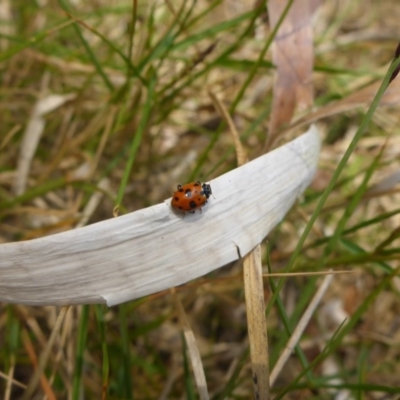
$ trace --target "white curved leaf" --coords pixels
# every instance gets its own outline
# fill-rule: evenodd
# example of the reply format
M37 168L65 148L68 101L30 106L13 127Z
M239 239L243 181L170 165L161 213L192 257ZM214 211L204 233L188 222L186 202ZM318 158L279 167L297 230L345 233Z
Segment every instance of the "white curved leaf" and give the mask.
M317 128L312 126L308 132L289 143L209 182L213 191L213 196L200 214L182 216L171 209L170 199L160 204L116 218L73 230L34 240L0 245L0 301L37 305L106 303L110 306L176 286L203 275L245 255L261 242L283 217L311 181L316 170L320 148L320 140Z

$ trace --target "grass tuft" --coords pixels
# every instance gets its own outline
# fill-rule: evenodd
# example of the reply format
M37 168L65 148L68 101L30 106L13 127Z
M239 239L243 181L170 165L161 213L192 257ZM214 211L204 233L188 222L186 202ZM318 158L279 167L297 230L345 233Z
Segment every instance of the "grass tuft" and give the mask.
M215 108L210 92L228 109L249 160L261 155L269 136L275 74L271 48L278 30L270 27L264 2L192 1L173 2L95 1L21 2L4 2L0 19L0 243L32 239L108 218L159 203L170 196L177 183L198 180L207 181L237 166L235 148L226 122ZM270 387L272 398L280 399L344 397L373 399L377 392L388 398L398 399L400 370L398 345L400 224L399 193L400 127L398 73L400 62L398 57L398 2L390 0L380 5L329 0L320 5L313 23L315 60L312 81L317 109L297 112L292 123L273 134L285 141L306 130L303 125L317 120L324 139L319 170L312 184L293 209L260 247L264 272L297 272L283 277L264 277L270 370L274 368L325 277L301 272L351 271L334 275L323 297L297 340L292 354ZM168 293L161 293L108 309L98 305L64 308L0 304L0 398L7 400L31 396L53 398L151 399L210 398L251 398L253 387L241 261L178 288L179 308ZM39 132L29 130L37 104L55 94L66 96L63 103L40 116L43 127ZM15 194L24 143L33 133L39 140L30 149L25 191ZM295 65L299 58L290 52L287 65Z

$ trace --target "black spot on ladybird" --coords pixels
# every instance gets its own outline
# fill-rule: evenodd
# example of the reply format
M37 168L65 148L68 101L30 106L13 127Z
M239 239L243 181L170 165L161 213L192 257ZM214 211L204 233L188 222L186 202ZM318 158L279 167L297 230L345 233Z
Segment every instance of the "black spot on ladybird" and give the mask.
M190 201L189 205L190 205L191 208L196 208L197 206L196 202L194 201Z
M179 201L179 197L174 197L174 199L177 203Z

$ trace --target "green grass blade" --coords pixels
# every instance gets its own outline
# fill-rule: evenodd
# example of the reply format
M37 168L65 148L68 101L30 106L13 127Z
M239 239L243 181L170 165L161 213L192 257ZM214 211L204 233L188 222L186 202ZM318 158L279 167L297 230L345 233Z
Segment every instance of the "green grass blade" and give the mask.
M184 369L184 380L186 392L186 399L191 400L195 400L196 398L193 384L191 376L189 364L189 360L187 354L187 346L185 338L183 334L184 333L181 334L182 346L183 365Z
M75 365L73 377L72 392L72 400L79 400L80 398L82 375L84 363L84 353L86 349L87 337L88 330L89 310L89 306L85 304L82 308L79 325L78 332L78 339L76 351Z
M387 88L392 74L400 64L400 56L391 64L373 101L362 122L340 162L331 179L327 187L323 193L307 225L304 230L292 255L285 269L285 272L292 270L301 251L305 241L311 229L328 197L332 191L338 179L346 165L358 142L361 138L370 122L375 111L384 93ZM267 309L269 309L276 300L278 294L286 279L282 278L277 285L277 292L273 295Z
M292 5L294 0L289 0L286 5L276 25L269 36L263 48L260 53L256 62L253 67L250 71L245 81L231 105L230 108L230 112L233 113L244 94L247 88L253 79L260 66L264 59L266 53L275 38L278 31L280 27L287 15Z
M119 323L121 338L120 342L122 357L122 361L121 365L123 375L121 385L118 389L120 395L129 400L133 399L133 387L131 374L132 368L131 360L130 341L130 337L127 319L127 304L121 304L118 311L119 319Z
M136 155L141 143L143 135L146 129L154 102L154 94L156 79L154 74L149 80L149 85L146 99L141 116L141 119L132 141L129 156L124 170L124 174L118 191L116 202L116 206L120 207L125 190L126 186L128 182Z
M85 49L96 70L102 78L105 84L112 93L114 91L114 87L112 83L105 72L101 64L95 54L92 50L89 44L82 34L80 26L76 22L73 27L77 35ZM58 0L61 6L67 13L68 15L71 10L71 7L68 0Z
M102 367L102 390L103 398L107 398L107 395L109 383L109 360L106 330L105 314L106 312L105 306L101 305L95 305L95 311L96 317L99 329L101 343L103 360Z

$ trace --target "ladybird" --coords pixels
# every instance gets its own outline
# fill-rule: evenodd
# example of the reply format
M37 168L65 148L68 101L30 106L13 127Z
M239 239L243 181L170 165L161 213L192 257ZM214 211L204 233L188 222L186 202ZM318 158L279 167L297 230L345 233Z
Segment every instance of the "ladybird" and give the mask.
M176 209L184 212L188 212L194 214L196 209L199 209L206 204L208 199L212 193L211 186L205 183L203 183L199 182L194 182L183 185L177 185L177 191L173 195L171 203L172 207Z

